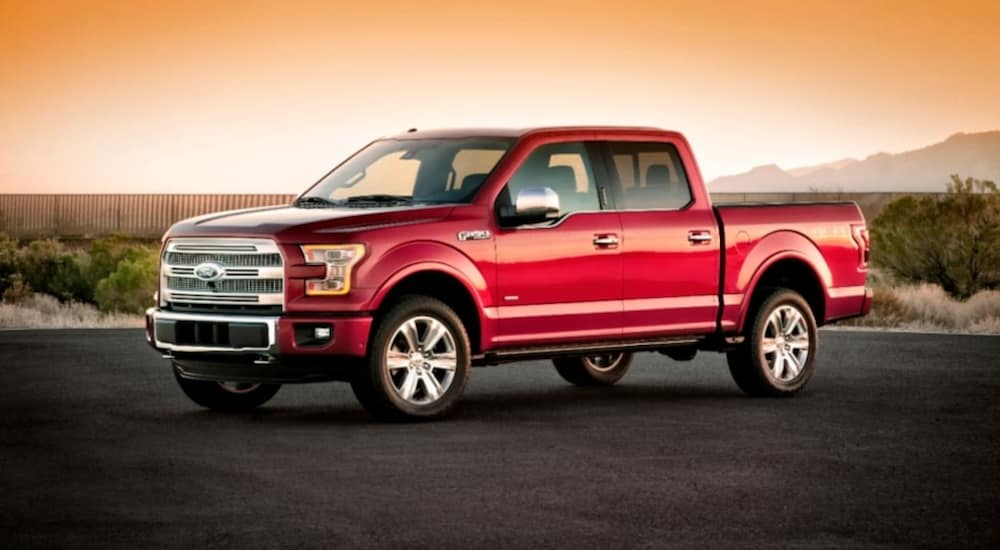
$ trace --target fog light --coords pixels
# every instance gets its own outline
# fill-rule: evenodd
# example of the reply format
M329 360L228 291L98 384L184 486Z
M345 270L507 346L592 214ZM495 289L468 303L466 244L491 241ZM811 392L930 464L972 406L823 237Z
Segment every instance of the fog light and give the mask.
M294 330L295 344L300 347L323 346L330 344L333 340L334 336L334 330L332 325L327 323L294 323Z

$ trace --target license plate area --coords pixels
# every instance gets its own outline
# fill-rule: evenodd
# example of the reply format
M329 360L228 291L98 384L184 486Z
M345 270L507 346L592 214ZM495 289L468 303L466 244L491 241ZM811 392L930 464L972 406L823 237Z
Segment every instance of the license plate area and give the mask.
M268 337L268 328L267 323L251 322L210 321L188 320L157 319L155 325L155 333L157 341L178 346L184 346L241 349L242 348L267 348L269 344Z

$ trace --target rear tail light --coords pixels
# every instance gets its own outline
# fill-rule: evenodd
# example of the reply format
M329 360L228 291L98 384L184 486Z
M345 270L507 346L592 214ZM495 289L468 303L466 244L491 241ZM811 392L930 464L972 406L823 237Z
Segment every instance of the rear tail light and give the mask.
M853 239L858 247L858 259L860 267L867 267L870 257L870 242L868 230L865 225L861 224L862 225L851 225Z

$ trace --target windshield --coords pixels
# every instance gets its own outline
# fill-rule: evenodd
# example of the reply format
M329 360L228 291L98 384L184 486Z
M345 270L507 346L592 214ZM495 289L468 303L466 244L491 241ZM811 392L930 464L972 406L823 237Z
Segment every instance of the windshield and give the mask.
M382 140L374 142L328 174L296 201L298 206L360 205L368 203L410 203L425 204L469 202L481 185L513 143L512 139L492 138Z

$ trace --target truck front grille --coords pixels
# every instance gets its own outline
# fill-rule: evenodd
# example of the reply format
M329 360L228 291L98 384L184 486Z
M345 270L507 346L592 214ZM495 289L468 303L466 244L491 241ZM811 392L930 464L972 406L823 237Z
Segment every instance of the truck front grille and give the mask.
M210 307L215 311L249 312L247 306L280 310L284 304L283 271L283 260L277 245L272 241L264 239L185 238L172 239L168 242L162 258L160 287L164 306L169 309L186 310Z

